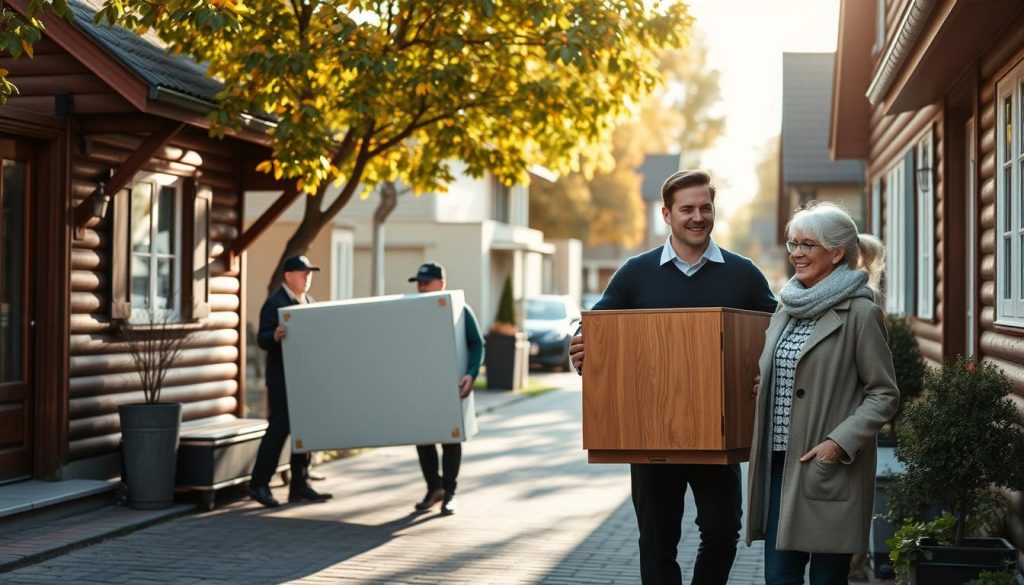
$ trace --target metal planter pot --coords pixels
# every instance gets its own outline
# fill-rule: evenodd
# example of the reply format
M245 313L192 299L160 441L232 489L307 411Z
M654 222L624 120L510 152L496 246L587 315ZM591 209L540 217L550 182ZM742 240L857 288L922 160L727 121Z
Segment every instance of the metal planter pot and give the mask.
M976 578L983 571L1001 571L1016 561L1016 550L1003 538L966 538L963 546L937 545L930 538L922 541L923 549L931 553L931 558L927 559L920 555L911 567L911 585L960 585Z
M175 478L181 419L182 405L177 403L120 405L119 410L123 447L124 480L128 487L128 500L130 507L138 509L162 509L172 505L175 491Z

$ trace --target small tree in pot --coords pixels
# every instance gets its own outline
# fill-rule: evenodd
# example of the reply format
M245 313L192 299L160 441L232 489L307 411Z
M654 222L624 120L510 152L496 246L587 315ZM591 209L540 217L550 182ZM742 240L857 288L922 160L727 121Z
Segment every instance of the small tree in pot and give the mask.
M921 394L926 367L915 335L906 317L889 314L886 318L886 324L889 345L893 360L897 385L900 392L900 402L899 409L890 423L892 441L896 439L898 422L907 404Z
M962 562L944 558L942 573L958 584L975 577L983 569L999 569L1004 555L1013 558L1013 549L1002 539L967 539L969 522L981 512L989 490L997 486L1021 491L1024 487L1024 433L1016 408L1006 399L1012 384L995 365L960 357L954 362L944 364L940 369L928 370L924 378L925 395L907 407L903 416L896 455L907 467L899 479L900 490L926 500L942 502L952 514L951 544L961 550L966 572L954 574L948 563ZM947 556L951 549L941 551L929 546L942 543L927 541L923 543L924 559L917 557L917 582L930 584L948 582L941 576L924 578L921 574L923 562L939 555Z
M522 387L525 383L523 372L527 369L528 355L528 343L524 336L518 329L513 296L511 276L506 279L498 307L498 312L487 336L487 349L485 357L487 386L491 388L515 390Z
M182 406L178 403L159 403L166 374L180 355L186 333L175 328L166 313L147 308L147 319L135 322L123 322L119 327L140 379L144 403L119 405L119 412L123 444L124 480L128 487L128 501L132 507L142 509L157 509L167 507L173 502L176 462Z

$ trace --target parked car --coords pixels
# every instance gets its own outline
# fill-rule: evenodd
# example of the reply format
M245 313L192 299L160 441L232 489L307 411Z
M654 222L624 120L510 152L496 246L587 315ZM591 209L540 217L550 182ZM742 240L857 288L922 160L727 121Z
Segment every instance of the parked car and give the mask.
M591 310L594 305L599 301L602 296L601 293L583 293L581 296L581 306L582 310Z
M581 321L580 311L575 301L570 296L550 295L543 295L527 299L525 327L530 344L530 364L554 367L567 371L573 371L569 354L570 341Z

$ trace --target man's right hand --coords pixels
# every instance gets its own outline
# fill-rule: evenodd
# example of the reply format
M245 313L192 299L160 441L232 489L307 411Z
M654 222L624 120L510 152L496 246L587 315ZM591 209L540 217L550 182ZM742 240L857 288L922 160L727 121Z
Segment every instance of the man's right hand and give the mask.
M275 342L279 342L286 336L287 332L287 326L283 324L279 324L275 330L274 329L273 338Z
M583 334L575 335L571 340L570 351L570 356L573 366L579 371L581 371L583 366L584 355Z

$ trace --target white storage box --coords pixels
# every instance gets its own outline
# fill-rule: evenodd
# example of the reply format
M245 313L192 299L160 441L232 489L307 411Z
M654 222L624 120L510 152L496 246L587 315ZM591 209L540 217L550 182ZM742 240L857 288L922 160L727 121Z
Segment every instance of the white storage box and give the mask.
M457 382L465 372L468 354L465 337L464 298L461 290L434 293L388 296L290 306L279 310L280 321L289 328L282 343L293 452L381 446L461 442L477 433L473 395L460 401Z

